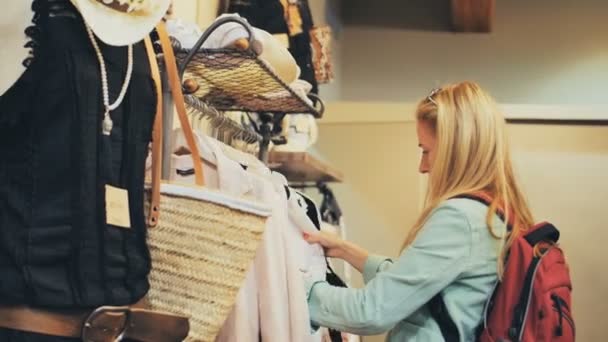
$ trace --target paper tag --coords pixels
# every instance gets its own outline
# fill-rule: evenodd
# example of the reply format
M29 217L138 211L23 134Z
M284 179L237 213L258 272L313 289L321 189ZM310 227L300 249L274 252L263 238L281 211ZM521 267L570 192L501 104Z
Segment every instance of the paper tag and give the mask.
M273 35L281 44L283 46L287 49L289 49L290 45L289 41L289 37L286 33L282 33L280 34L273 34Z
M124 228L131 228L129 207L128 190L118 188L108 185L105 186L106 196L106 222L108 224Z

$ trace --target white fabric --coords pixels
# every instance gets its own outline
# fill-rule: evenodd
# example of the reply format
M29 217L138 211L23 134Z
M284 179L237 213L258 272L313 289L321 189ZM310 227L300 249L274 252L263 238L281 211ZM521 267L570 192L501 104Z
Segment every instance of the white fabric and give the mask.
M249 35L246 29L240 24L236 22L228 22L218 27L215 31L212 32L202 46L204 49L211 49L226 48L234 44L238 39L249 39ZM257 28L253 28L253 42L252 49L259 55L263 53L264 49L263 42L261 39L262 30ZM215 21L225 18L230 17L240 18L246 20L237 14L221 14Z
M243 26L235 22L229 22L220 26L213 31L203 43L201 49L217 49L230 48L238 39L249 39L249 34ZM178 40L182 48L187 49L192 49L204 32L197 24L177 18L174 18L166 21L166 26L168 34ZM252 48L257 54L261 54L263 51L262 41L257 36L261 30L254 28L254 36ZM226 17L237 17L246 20L237 14L222 14L218 19Z
M291 238L290 247L297 252L295 256L299 264L299 268L301 272L309 273L313 281L325 281L327 270L327 266L323 249L319 244L311 245L303 239L303 233L315 233L319 231L307 214L307 210L310 209L314 212L317 218L317 222L320 222L320 216L316 207L312 201L307 198L309 205L304 199L306 196L292 189L290 197L288 201L289 205L289 211L290 225L289 233Z
M307 114L295 114L293 115L289 115L286 120L287 127L285 135L287 142L286 144L274 146L273 150L277 151L292 152L301 152L305 151L314 144L315 144L318 138L318 127L315 118Z
M255 192L265 198L271 198L273 202L273 215L266 230L266 234L253 267L250 273L255 273L255 277L247 278L245 286L241 290L234 310L222 330L216 341L254 341L246 338L239 330L253 330L242 324L235 324L234 321L244 317L249 317L252 310L251 293L257 290L259 311L260 333L263 341L271 341L310 342L312 338L310 332L308 310L304 285L301 280L301 274L298 261L298 249L294 248L294 239L302 241L301 234L294 235L288 216L289 207L284 186L286 180L277 174L273 175L263 164L238 151L233 150L224 145L217 145L225 152L230 151L230 156L248 164L249 173L253 174L262 188ZM278 279L278 274L282 274L283 279ZM246 334L251 336L251 331Z
M285 211L271 183L262 178L246 172L238 163L227 158L220 147L220 143L204 136L197 136L197 143L200 148L201 154L208 154L206 159L214 160L217 169L219 190L235 195L256 198L258 202L270 205L272 209L272 216L268 219L265 233L255 259L238 294L235 306L218 335L215 341L257 341L261 333L264 341L290 341L290 333L288 304L289 300L287 285L285 248L281 232L281 224L277 223L277 218ZM186 158L180 166L186 168L192 163L191 158ZM176 135L176 142L179 147L183 137ZM185 181L186 177L178 176L176 177Z
M317 230L304 213L306 209L297 204L288 202L284 186L288 182L279 174L273 174L264 165L254 158L205 136L197 136L197 142L204 159L210 164L215 164L217 172L217 183L220 190L231 195L252 198L272 208L272 213L268 221L264 236L253 263L240 290L234 307L217 337L216 342L258 341L260 335L264 342L306 342L317 341L311 334L305 288L302 282L302 267L309 273L312 268L309 256L315 248L308 245L302 238L302 231ZM191 163L189 156L179 156L180 168L187 169ZM183 138L177 134L175 141L177 146L183 145ZM248 172L242 168L241 164L248 165ZM300 196L294 191L294 201ZM189 178L177 175L178 180ZM301 229L293 220L300 221ZM295 216L288 213L295 210Z
M301 280L301 274L298 261L298 249L294 247L294 237L290 228L290 223L288 215L288 205L284 188L278 188L274 184L273 189L280 198L281 206L280 218L281 222L279 227L285 248L286 274L288 297L287 305L289 314L287 318L290 330L290 341L299 342L306 342L310 340L310 330L309 326L310 318L308 312L308 306L306 298L306 291L304 285Z
M113 9L95 0L71 0L82 15L85 21L91 28L97 37L105 43L109 45L118 46L124 46L136 43L144 39L154 28L161 20L168 10L171 0L147 0L146 9L141 11L135 11L127 13Z
M190 154L179 155L174 153L171 157L171 167L169 180L180 183L193 184L195 183L194 171ZM220 189L219 180L219 174L216 165L205 159L203 159L203 163L204 183L206 187L213 189ZM183 174L188 173L190 174Z
M202 36L203 32L197 24L185 21L177 18L173 18L166 21L166 26L167 32L170 36L175 38L180 44L182 48L187 49L192 49L195 45L199 38Z
M271 212L270 208L257 202L248 201L244 199L228 195L224 193L206 188L203 188L174 184L161 183L160 192L166 194L180 196L220 204L233 209L261 216L269 216Z
M271 177L276 192L280 194L284 203L284 214L285 220L282 227L283 235L287 247L286 256L290 264L287 269L289 296L289 311L290 313L289 322L291 330L291 341L297 341L305 342L314 340L311 334L306 289L302 280L302 272L308 272L312 273L309 256L314 247L309 245L303 238L303 230L293 220L291 213L294 209L293 204L287 198L287 194L285 188L287 181L283 175L273 172ZM302 222L306 225L305 230L316 230L310 221L307 220ZM302 214L302 207L296 208L298 214ZM295 191L291 191L291 196L295 195Z
M260 335L263 341L291 341L291 337L289 321L290 314L288 305L289 301L289 295L287 283L287 268L290 260L285 256L285 247L282 232L282 220L286 211L283 207L279 197L271 183L259 176L244 171L238 163L227 158L220 147L220 143L209 138L203 138L216 155L221 189L250 189L249 194L272 207L272 216L269 218L263 240L259 248L252 266L248 272L244 284L239 292L235 306L215 341L256 341ZM233 170L228 174L224 174L226 169Z

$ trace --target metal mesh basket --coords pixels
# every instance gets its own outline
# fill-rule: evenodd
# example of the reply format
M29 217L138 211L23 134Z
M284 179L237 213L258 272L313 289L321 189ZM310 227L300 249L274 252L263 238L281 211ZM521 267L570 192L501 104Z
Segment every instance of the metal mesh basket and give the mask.
M189 80L196 81L198 88L193 94L203 101L221 111L235 111L278 113L308 113L321 118L324 109L321 101L315 95L310 95L306 98L302 97L280 79L266 62L258 57L252 49L245 50L227 49L199 49L212 31L227 21L234 21L244 26L251 35L252 30L248 23L238 18L227 18L223 21L218 21L207 30L191 50L181 49L180 44L175 44L176 55L180 69L183 74L182 81Z

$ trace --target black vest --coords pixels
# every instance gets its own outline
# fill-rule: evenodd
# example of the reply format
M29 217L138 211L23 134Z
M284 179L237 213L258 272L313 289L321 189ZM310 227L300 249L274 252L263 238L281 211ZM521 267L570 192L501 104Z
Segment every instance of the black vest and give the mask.
M145 49L142 42L134 46L134 68L129 90L120 107L111 113L115 125L110 137L101 135L102 95L99 64L80 17L67 1L62 0L71 12L58 17L48 17L48 1L35 0L34 5L38 14L29 32L35 57L26 72L14 86L0 98L0 302L52 307L93 307L101 305L122 305L135 302L147 292L150 257L145 241L146 229L143 212L143 183L145 163L155 110L156 99ZM105 214L105 183L129 190L131 228L127 229L106 225ZM124 78L127 64L127 47L108 47L99 40L108 72L110 103L117 98Z

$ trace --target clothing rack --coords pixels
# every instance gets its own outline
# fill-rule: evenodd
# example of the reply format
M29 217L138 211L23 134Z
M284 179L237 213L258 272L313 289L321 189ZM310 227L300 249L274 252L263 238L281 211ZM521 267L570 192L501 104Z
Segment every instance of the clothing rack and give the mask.
M246 141L256 140L260 144L259 159L266 163L268 162L268 149L273 133L272 125L277 123L271 117L278 115L307 113L320 118L325 108L323 103L318 97L310 95L308 99L303 98L277 76L269 65L256 54L252 47L254 39L253 29L244 19L236 17L226 17L217 20L203 33L192 49L183 49L177 40L172 39L172 44L175 51L180 75L184 89L186 104L192 109L233 131L236 136L246 137ZM248 34L248 45L246 49L231 48L227 49L201 49L204 43L217 28L228 22L235 22L244 27ZM223 111L237 111L260 114L261 123L255 132L246 129L224 116ZM164 135L168 137L173 126L173 102L169 89L166 85L163 90L164 101L163 108ZM165 139L163 146L163 160L169 160L171 152L170 139ZM163 177L169 177L170 165L163 165ZM164 85L168 84L164 78Z
M192 95L185 95L184 98L192 120L195 120L203 118L209 118L210 122L213 127L222 129L230 133L231 136L239 137L244 141L250 143L258 143L262 142L263 138L260 134L244 127L242 125L226 116L215 108L209 105Z

